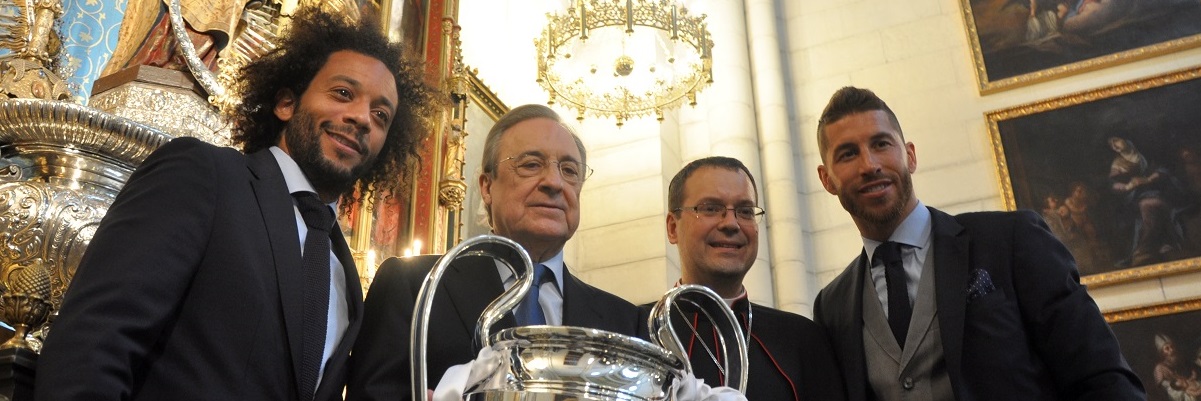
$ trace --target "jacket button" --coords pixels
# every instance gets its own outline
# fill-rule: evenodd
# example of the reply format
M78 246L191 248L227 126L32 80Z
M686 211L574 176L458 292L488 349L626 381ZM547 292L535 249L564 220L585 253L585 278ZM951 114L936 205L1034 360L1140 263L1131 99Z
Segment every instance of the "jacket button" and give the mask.
M902 385L905 390L909 390L913 389L914 385L914 380L910 377L906 377L903 381Z

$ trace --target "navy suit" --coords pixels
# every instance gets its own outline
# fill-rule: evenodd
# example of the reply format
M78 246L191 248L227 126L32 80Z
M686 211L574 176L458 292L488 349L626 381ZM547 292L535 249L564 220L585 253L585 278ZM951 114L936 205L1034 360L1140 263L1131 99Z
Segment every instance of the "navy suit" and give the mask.
M387 259L380 267L367 295L363 328L352 355L347 400L409 400L411 396L410 360L409 351L412 316L420 286L436 262L439 255L425 255L416 257ZM475 328L479 317L488 304L502 293L503 287L494 260L488 257L473 256L458 259L448 267L435 294L430 320L427 358L428 386L434 387L449 367L474 360L479 349L475 344ZM637 334L637 308L625 300L584 283L568 272L565 265L563 281L563 325L599 329L632 336ZM493 332L516 325L512 314L508 314L493 328Z
M298 381L300 367L302 298L301 250L292 199L275 158L267 149L250 155L181 137L161 147L133 174L101 222L81 262L38 363L36 390L38 400L301 400ZM332 247L346 269L349 327L328 363L316 395L316 400L340 400L348 356L362 316L362 296L350 250L340 235L334 235Z
M1122 357L1114 335L1080 282L1074 260L1065 247L1053 236L1038 215L1030 211L969 213L953 217L930 207L932 223L932 254L934 260L936 302L946 368L957 401L996 400L1144 400L1142 385ZM863 290L868 258L862 254L817 295L814 320L825 329L833 343L851 401L871 400L873 395L867 379L863 339ZM969 285L981 275L991 278L991 292L979 293Z

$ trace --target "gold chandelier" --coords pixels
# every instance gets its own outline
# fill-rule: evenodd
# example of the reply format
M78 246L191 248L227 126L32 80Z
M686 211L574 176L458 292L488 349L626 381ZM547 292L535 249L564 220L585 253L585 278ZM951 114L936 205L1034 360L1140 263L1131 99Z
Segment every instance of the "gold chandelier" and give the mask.
M687 98L690 105L696 105L696 94L712 82L711 37L703 14L699 17L689 16L687 9L669 0L576 0L563 14L547 13L548 23L537 40L538 72L537 81L549 94L548 104L559 102L577 111L577 119L582 120L587 115L615 118L619 127L627 119L654 114L662 122L664 110L677 107Z

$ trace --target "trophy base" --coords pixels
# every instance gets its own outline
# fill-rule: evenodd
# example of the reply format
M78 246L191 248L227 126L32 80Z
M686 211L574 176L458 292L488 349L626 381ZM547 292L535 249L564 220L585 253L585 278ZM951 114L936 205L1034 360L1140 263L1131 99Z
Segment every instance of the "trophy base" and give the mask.
M9 348L0 350L0 398L15 401L32 401L34 396L34 382L36 362L38 355L31 350L23 348Z

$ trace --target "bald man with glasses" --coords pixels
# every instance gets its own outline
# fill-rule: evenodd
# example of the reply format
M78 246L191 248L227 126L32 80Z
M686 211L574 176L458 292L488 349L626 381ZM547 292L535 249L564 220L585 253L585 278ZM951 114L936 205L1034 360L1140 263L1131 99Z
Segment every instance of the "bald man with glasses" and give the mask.
M638 308L626 301L576 279L563 262L563 246L579 227L579 195L590 171L586 164L586 152L578 136L569 129L554 111L542 105L527 105L515 108L498 120L486 137L479 186L494 234L508 237L524 247L535 263L536 289L522 306L499 322L493 332L509 327L544 324L593 328L633 336L637 333ZM351 357L347 400L407 400L411 399L409 343L410 325L419 288L440 255L426 255L417 257L389 259L382 264L366 296L363 327ZM509 269L486 257L464 257L451 264L437 289L431 314L426 366L431 381L437 381L449 367L474 360L479 350L473 343L476 323L485 307L516 281Z
M845 400L845 395L829 340L814 322L802 316L751 303L742 281L757 257L759 224L766 211L757 206L757 188L753 177L747 167L737 159L715 156L692 161L673 177L668 188L669 214L665 217L669 242L677 245L680 254L681 274L680 284L704 285L724 298L736 315L747 338L749 367L746 397L750 400ZM677 333L689 355L696 377L711 385L718 385L725 380L714 328L702 310L685 300L678 304L672 317ZM652 305L644 305L641 311L647 316Z

